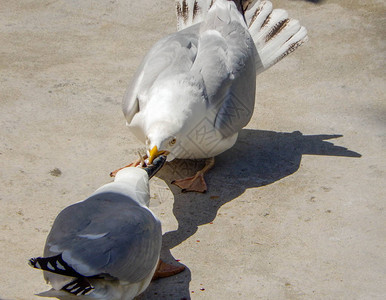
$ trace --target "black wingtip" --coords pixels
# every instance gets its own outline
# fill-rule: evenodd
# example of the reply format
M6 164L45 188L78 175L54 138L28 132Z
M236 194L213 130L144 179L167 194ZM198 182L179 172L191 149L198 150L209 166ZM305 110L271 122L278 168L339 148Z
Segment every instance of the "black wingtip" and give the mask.
M31 267L58 274L67 276L76 277L82 277L82 275L80 274L67 264L62 258L61 254L58 255L50 257L41 257L33 258L29 259L28 263Z
M79 277L81 278L77 278L73 281L64 286L63 286L62 290L63 290L76 296L86 295L90 293L94 288L88 280L84 277Z
M42 270L62 275L74 277L76 279L72 281L64 286L61 290L72 294L76 296L81 296L86 295L92 292L94 288L86 277L78 273L71 267L62 259L61 254L50 257L38 257L29 259L28 263L31 267Z
M40 268L36 266L37 262L37 258L30 258L28 261L28 265L34 268L36 268L40 269Z

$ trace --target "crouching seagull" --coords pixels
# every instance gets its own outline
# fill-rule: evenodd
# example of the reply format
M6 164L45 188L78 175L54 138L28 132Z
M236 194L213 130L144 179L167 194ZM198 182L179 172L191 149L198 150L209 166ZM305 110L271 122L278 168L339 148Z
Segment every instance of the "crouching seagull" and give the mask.
M184 266L175 267L159 260L162 241L161 223L148 207L150 198L149 193L149 180L162 166L166 160L166 156L159 156L152 164L144 168L124 168L117 173L114 182L104 185L98 189L87 199L72 205L61 211L55 220L45 244L44 256L30 259L29 263L32 267L43 270L45 280L52 285L52 289L38 295L46 297L56 297L60 299L103 299L110 300L132 299L144 291L148 286L153 278L171 276L182 271Z
M287 11L280 9L273 9L271 1L249 0L180 0L176 2L178 31L158 41L144 58L132 80L123 100L123 111L130 129L135 136L147 146L146 158L150 164L158 155L167 155L168 162L176 158L185 159L207 159L205 167L192 177L172 182L186 191L205 192L207 188L203 175L214 166L214 157L232 147L235 143L241 129L248 124L254 111L256 84L256 75L267 69L293 51L307 39L307 31L297 20L289 19Z

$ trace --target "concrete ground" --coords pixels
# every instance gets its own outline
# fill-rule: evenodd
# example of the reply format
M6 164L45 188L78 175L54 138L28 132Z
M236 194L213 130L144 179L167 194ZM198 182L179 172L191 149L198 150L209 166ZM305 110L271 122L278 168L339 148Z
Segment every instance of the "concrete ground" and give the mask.
M335 0L311 1L273 0L275 7L285 8L308 29L310 41L288 57L259 77L254 118L242 132L235 147L218 157L216 166L208 175L209 192L205 194L183 194L169 181L193 173L198 166L196 162L177 161L167 165L151 183L151 209L162 219L164 234L163 258L170 261L178 260L188 268L181 275L153 282L142 299L386 299L386 236L385 201L386 141L385 137L386 107L385 101L386 1ZM132 75L145 53L156 40L175 30L174 0L123 1L21 0L17 1L0 1L0 136L1 182L0 205L0 299L39 299L33 295L47 289L41 273L27 266L28 258L41 255L46 236L57 214L65 207L86 197L101 185L110 181L109 172L132 160L143 146L127 131L121 109L121 99Z

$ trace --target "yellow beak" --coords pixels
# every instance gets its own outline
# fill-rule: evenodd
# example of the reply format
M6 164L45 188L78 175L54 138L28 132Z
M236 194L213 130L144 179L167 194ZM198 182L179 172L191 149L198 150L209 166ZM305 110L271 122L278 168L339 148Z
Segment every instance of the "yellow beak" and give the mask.
M162 155L167 155L171 152L167 151L158 151L158 150L157 146L154 146L149 152L148 165L152 164L153 160L159 156Z
M157 146L155 146L150 150L149 155L149 164L152 164L153 160L159 155L159 150L158 152Z

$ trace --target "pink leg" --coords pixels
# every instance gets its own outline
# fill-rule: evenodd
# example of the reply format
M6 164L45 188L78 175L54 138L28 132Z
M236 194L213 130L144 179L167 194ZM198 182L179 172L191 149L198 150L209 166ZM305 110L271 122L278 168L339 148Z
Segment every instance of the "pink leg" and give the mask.
M168 264L164 262L160 259L156 270L152 279L153 280L157 279L158 278L162 278L172 276L177 274L181 272L185 269L185 266L175 266Z
M110 175L111 177L115 177L117 173L117 172L125 168L130 167L135 167L139 165L143 166L144 164L144 160L147 159L147 155L143 156L142 157L139 153L139 158L137 159L133 162L128 165L125 166L111 172Z
M183 193L184 192L199 192L204 193L207 191L207 187L206 183L204 179L204 175L214 166L214 161L215 163L214 157L207 159L206 163L203 169L197 172L193 177L189 177L184 179L176 180L172 181L172 184L174 184L181 188Z

